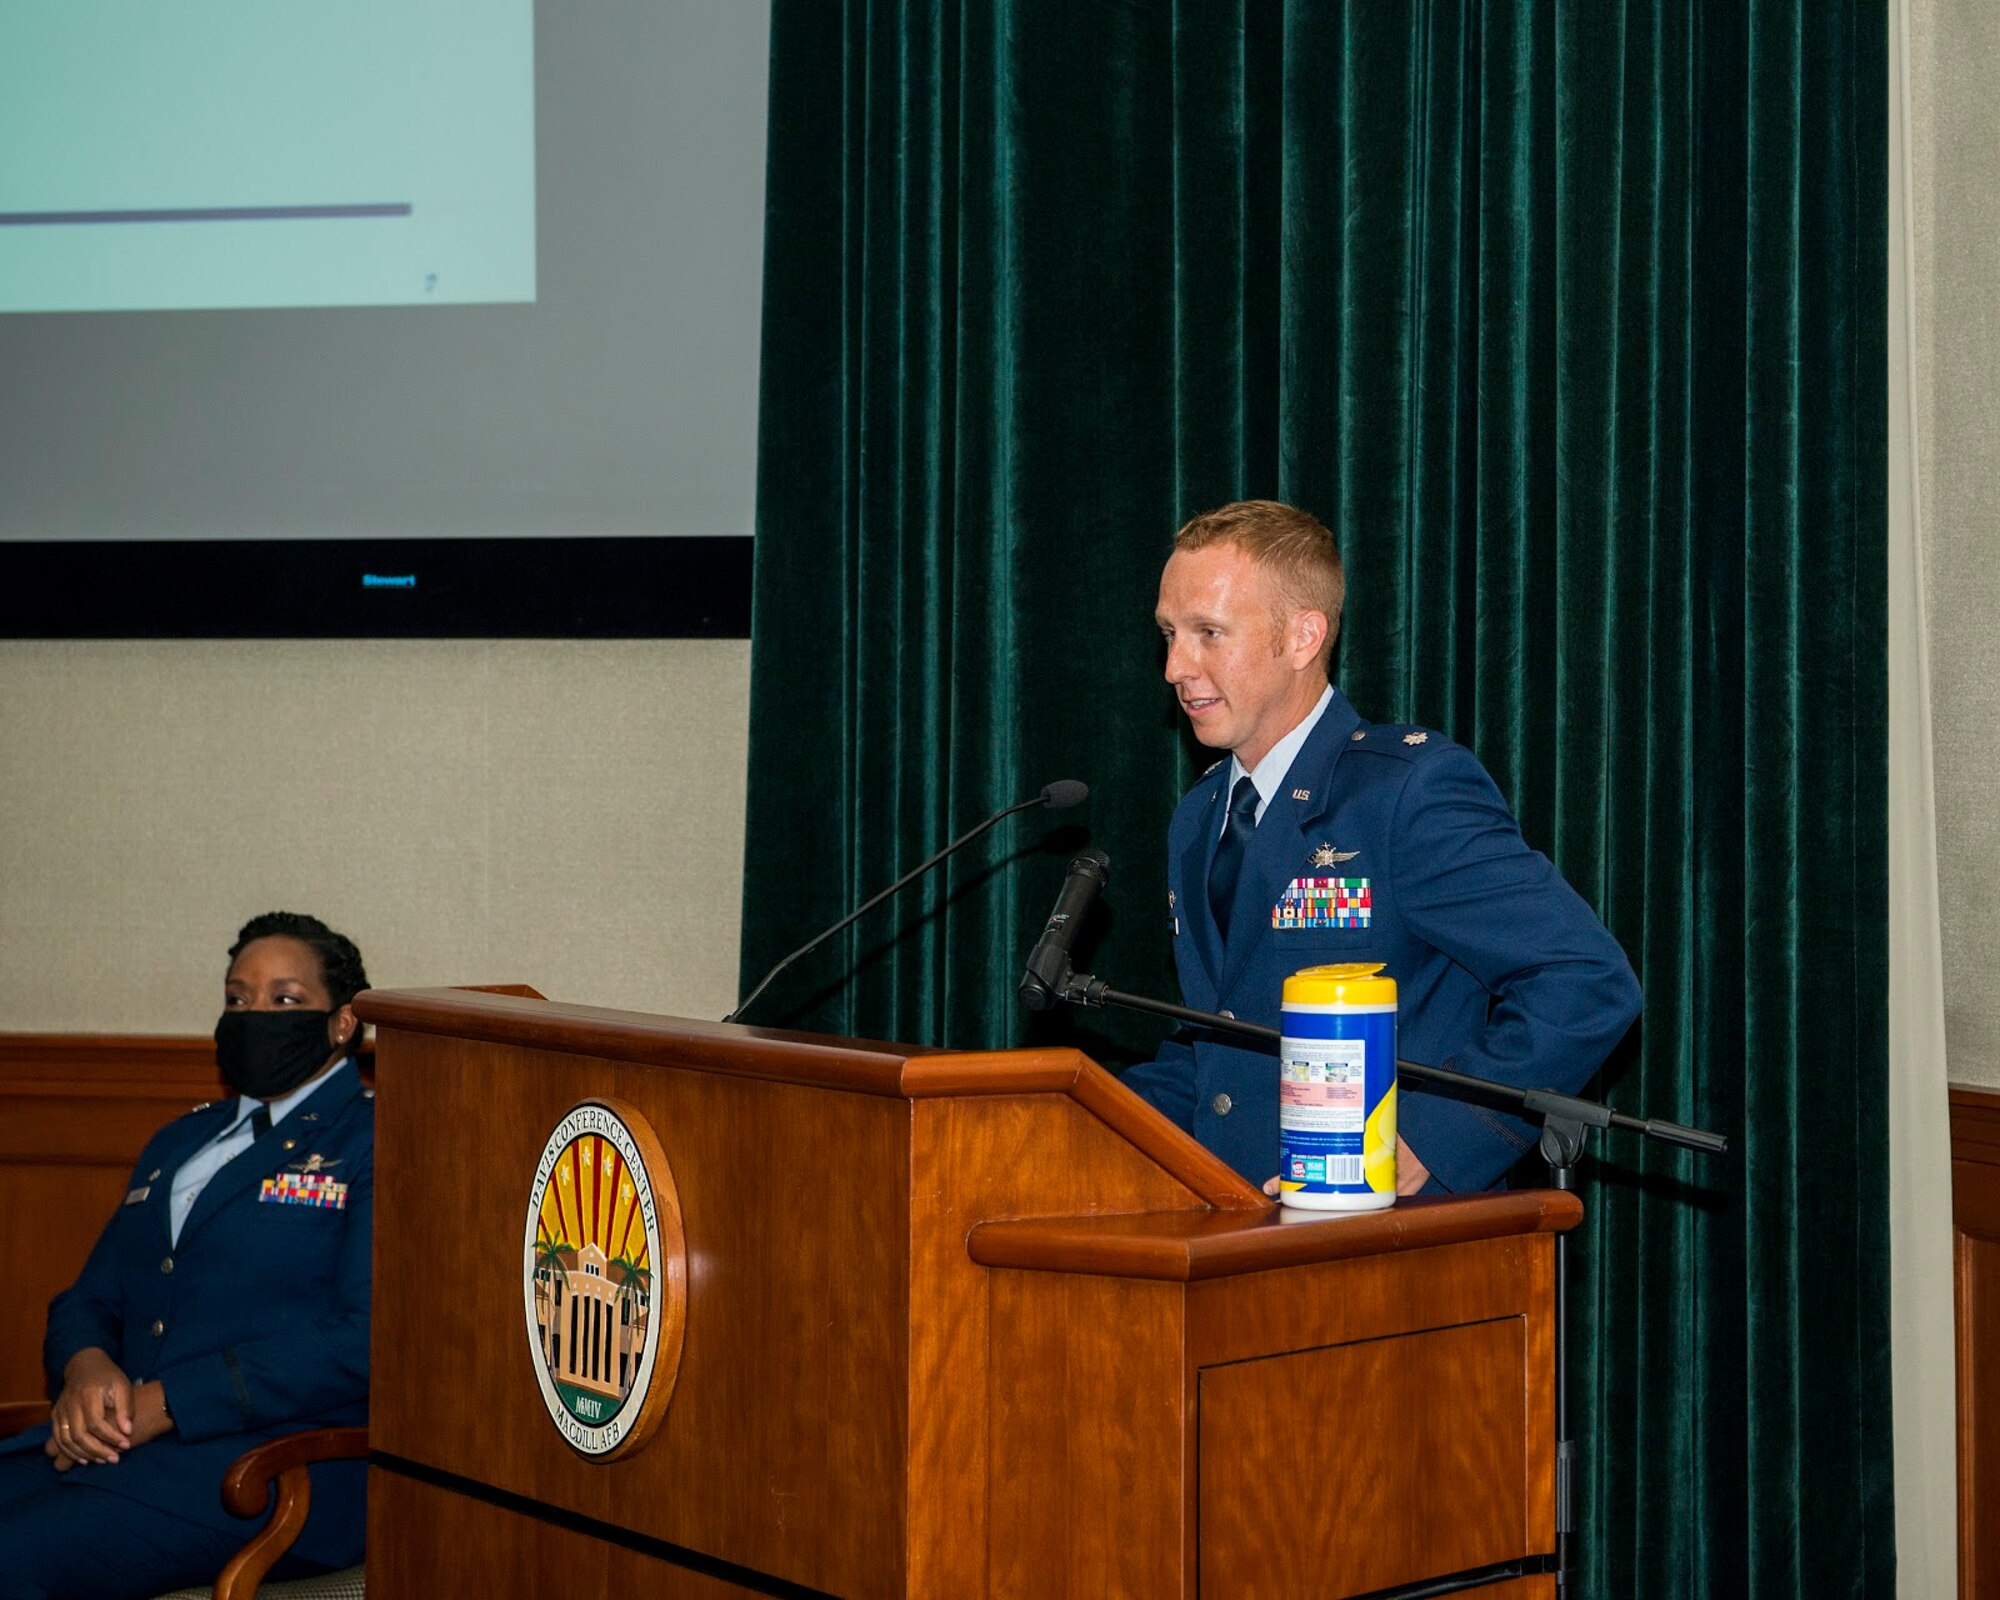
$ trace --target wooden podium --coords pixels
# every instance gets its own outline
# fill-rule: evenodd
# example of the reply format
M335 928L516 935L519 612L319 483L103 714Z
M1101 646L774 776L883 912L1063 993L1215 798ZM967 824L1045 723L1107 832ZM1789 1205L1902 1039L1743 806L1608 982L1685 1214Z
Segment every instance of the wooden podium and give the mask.
M1552 1235L1581 1219L1573 1196L1524 1191L1297 1223L1076 1051L951 1053L569 1006L515 994L438 990L365 993L356 1010L379 1030L369 1589L384 1600L449 1595L1236 1597L1348 1596L1490 1567L1482 1596L1552 1595L1536 1560L1554 1550ZM586 1142L556 1162L549 1216L567 1216L572 1174L601 1244L534 1236L553 1132L582 1104L613 1107L666 1168L649 1179L684 1253L637 1268L628 1169ZM537 1363L565 1362L615 1389L626 1342L650 1321L680 1349L652 1369L652 1435L594 1460L560 1431Z

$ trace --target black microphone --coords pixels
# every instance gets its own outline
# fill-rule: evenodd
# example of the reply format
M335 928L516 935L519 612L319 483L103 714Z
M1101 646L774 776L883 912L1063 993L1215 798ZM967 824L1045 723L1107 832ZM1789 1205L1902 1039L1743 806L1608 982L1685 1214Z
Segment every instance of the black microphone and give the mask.
M722 1021L735 1023L781 972L967 844L1013 814L1040 806L1054 811L1074 807L1086 799L1090 791L1085 783L1074 779L1057 781L1044 787L1037 796L998 811L936 852L828 928L778 962Z
M1029 957L1017 994L1021 1002L1031 1010L1046 1010L1063 998L1062 992L1071 975L1070 952L1088 909L1107 881L1110 862L1103 850L1086 849L1072 860L1052 913Z

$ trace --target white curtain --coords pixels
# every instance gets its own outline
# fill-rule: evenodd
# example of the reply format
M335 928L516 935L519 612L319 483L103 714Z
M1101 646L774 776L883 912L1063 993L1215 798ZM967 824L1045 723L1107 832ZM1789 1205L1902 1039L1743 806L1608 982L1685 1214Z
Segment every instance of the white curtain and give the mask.
M1894 1463L1899 1596L1904 1600L1945 1600L1956 1592L1955 1415L1949 1133L1928 652L1915 399L1918 363L1910 85L1910 0L1890 0L1888 591L1889 1061L1890 1206Z

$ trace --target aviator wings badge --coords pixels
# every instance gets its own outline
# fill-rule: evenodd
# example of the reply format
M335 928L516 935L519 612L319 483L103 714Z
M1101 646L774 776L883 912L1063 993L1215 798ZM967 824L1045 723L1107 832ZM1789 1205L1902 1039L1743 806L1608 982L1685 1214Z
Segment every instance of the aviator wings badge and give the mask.
M1321 844L1312 851L1309 859L1310 865L1316 868L1330 867L1347 862L1359 855L1360 851L1338 851L1330 844Z

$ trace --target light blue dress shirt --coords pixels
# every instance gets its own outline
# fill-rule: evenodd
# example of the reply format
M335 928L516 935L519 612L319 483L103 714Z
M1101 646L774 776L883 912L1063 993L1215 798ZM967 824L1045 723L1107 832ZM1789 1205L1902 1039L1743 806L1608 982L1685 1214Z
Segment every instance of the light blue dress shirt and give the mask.
M1268 803L1277 795L1295 760L1316 725L1332 701L1333 690L1330 683L1307 716L1278 741L1249 774L1259 796L1255 816L1260 823ZM1238 757L1232 754L1229 781L1223 793L1233 794L1238 780L1246 773ZM1225 829L1228 821L1226 804L1222 824Z
M252 1118L256 1109L265 1103L251 1096L238 1096L238 1119L180 1166L172 1178L170 1200L170 1240L176 1248L182 1228L202 1192L212 1177L254 1142ZM301 1088L268 1103L273 1126L285 1118L328 1080L341 1063L335 1063Z

